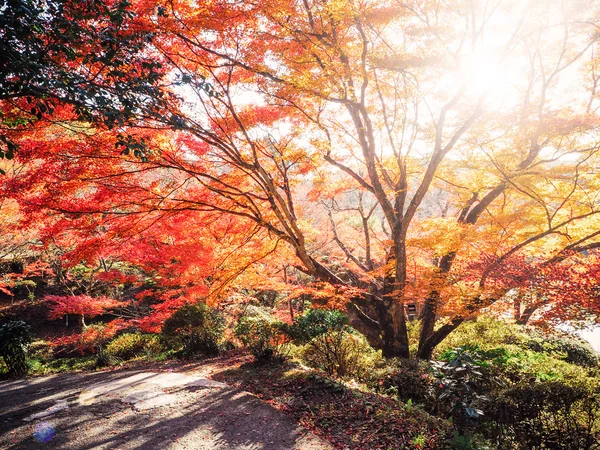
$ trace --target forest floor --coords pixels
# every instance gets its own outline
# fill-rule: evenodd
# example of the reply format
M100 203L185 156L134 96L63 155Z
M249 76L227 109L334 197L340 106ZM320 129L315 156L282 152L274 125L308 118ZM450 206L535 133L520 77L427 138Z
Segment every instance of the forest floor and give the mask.
M252 395L237 388L209 379L214 374L222 371L233 362L229 359L186 364L173 362L91 373L69 373L0 383L0 448L7 450L28 449L150 449L230 449L316 450L333 448L301 426L281 411Z

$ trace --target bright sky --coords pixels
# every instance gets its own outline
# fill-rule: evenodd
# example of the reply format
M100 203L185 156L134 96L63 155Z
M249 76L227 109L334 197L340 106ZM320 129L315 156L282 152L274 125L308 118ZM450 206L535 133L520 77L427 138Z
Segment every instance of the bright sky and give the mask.
M593 346L595 350L600 352L600 326L591 330L585 331L581 331L577 333L584 339L588 341Z

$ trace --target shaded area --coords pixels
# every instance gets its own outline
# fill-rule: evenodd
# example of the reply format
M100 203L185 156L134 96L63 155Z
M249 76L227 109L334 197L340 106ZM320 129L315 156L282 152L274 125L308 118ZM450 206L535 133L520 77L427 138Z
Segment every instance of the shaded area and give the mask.
M337 448L351 450L419 449L424 450L445 448L445 442L452 436L449 422L431 415L416 407L407 408L395 399L350 387L348 383L332 379L325 374L314 370L310 370L289 361L278 365L261 365L245 363L225 369L214 374L212 378L251 392L285 412L299 423L323 437Z
M176 396L176 401L164 406L138 411L116 394L108 391L87 405L80 401L80 393L97 385L139 375L139 389L148 387L150 374L138 370L89 374L67 374L28 380L22 380L0 384L0 448L8 450L54 448L78 450L95 448L102 449L295 449L315 450L331 448L299 426L280 412L251 395L229 387L179 386L163 389L166 395ZM28 423L24 419L61 401L66 401L70 407L49 416ZM51 437L48 443L37 442L34 436L40 439ZM53 432L47 432L50 425ZM46 433L40 435L40 428Z

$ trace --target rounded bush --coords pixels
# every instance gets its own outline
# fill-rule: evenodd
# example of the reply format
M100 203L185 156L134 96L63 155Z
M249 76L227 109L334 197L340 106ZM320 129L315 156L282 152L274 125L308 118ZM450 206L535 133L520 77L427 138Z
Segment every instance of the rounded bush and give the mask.
M204 303L198 302L198 303L185 305L179 309L168 319L165 322L162 329L162 334L166 339L166 341L174 347L182 347L182 354L185 356L190 356L197 353L202 353L208 355L214 355L219 353L223 340L226 323L223 313L216 309L211 308Z
M590 344L575 336L564 333L546 333L536 330L530 332L529 337L523 344L524 347L537 352L546 353L555 355L558 354L564 361L584 367L597 367L600 363L600 354L594 350Z
M304 344L309 342L313 339L324 334L331 332L338 332L350 330L348 316L337 310L313 309L309 309L306 313L301 316L295 318L292 324L285 327L288 335L298 344Z
M147 355L158 354L162 349L159 336L150 334L132 333L124 333L112 340L106 347L106 351L110 356L123 359L129 359L140 356Z
M385 394L391 395L395 395L400 401L405 402L411 401L415 404L423 405L430 411L434 405L435 399L435 386L440 383L431 375L431 368L429 363L413 359L396 359L388 362L385 368L373 372L369 379L369 384L376 390Z
M0 356L4 361L6 368L7 376L14 377L26 375L28 371L27 358L27 351L32 339L29 325L22 321L11 321L4 324L0 325Z
M320 369L331 375L342 377L350 377L362 380L366 380L369 374L382 360L381 352L374 350L369 344L365 336L348 327L347 329L330 331L320 334L312 339L300 349L299 357L308 366Z
M257 309L250 311L245 315L240 318L234 330L234 334L258 361L266 361L286 358L286 345L288 341L287 337L283 331L283 323L275 319L263 311Z
M597 384L551 381L547 382L520 384L503 391L490 401L486 410L488 414L488 421L492 426L497 442L501 444L501 448L521 449L544 448L551 448L573 450L597 449L600 445L600 396Z

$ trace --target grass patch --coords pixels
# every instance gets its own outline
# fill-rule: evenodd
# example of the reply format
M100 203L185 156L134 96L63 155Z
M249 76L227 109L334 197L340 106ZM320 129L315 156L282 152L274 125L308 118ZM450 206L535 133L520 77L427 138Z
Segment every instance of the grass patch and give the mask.
M93 371L96 367L96 357L92 355L93 356L87 356L64 358L60 358L49 360L35 359L31 359L28 361L30 370L29 375L46 375L65 372L82 371Z

